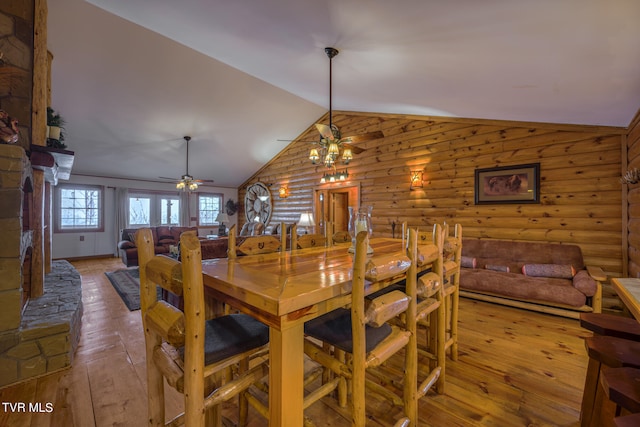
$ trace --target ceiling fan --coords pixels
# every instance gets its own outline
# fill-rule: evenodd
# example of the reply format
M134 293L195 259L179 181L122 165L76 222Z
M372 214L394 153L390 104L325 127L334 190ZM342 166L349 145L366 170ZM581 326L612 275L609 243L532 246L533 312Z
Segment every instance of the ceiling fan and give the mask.
M176 181L176 189L184 191L193 191L197 189L199 185L206 182L211 183L215 180L206 180L194 179L189 173L189 142L192 138L189 136L185 136L183 137L186 142L186 173L182 175L180 179L164 177L159 177L160 179L164 179Z
M337 159L340 157L344 164L348 164L353 157L353 153L358 154L365 150L351 144L363 141L381 138L385 135L380 131L376 131L354 136L342 137L340 130L332 121L332 59L340 52L332 47L326 47L325 52L329 59L329 125L323 124L315 124L320 134L320 140L312 142L320 146L320 150L314 147L310 152L309 158L314 165L321 159L327 168L335 169Z

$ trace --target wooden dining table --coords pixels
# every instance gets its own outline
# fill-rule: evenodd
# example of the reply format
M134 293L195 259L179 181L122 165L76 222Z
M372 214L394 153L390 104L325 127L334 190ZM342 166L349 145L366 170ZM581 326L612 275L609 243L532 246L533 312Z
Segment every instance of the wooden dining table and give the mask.
M312 248L268 254L238 257L234 259L222 258L203 261L203 275L205 292L210 296L258 319L270 327L269 402L269 426L299 427L303 425L303 407L304 355L303 346L305 322L349 303L352 273L353 254L348 252L349 243L328 247ZM402 250L402 240L389 238L372 238L370 243L375 255L383 255ZM389 283L368 284L367 292L374 292Z
M612 278L611 282L614 289L626 307L636 320L640 320L640 278Z

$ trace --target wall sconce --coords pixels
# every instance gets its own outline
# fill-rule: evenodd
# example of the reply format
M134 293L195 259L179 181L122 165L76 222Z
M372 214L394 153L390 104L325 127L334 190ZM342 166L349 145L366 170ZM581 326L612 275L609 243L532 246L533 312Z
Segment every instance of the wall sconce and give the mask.
M287 198L289 195L289 191L287 187L285 186L281 186L279 189L278 193L280 198Z
M411 171L410 180L411 184L410 185L410 190L413 190L419 188L423 188L423 171Z

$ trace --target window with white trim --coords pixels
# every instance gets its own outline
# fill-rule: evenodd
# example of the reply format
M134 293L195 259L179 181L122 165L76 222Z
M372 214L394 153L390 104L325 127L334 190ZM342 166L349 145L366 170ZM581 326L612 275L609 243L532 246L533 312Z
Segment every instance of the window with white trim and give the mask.
M54 198L54 232L82 232L87 231L91 232L104 231L104 226L103 222L104 214L104 187L100 186L65 184L60 184L55 187Z
M218 213L222 212L223 200L223 195L214 193L198 193L198 226L208 226L219 225L216 220Z
M179 196L156 193L130 192L128 200L128 209L129 215L128 222L128 226L132 228L155 226L159 225L164 226L176 226L180 225L180 200Z

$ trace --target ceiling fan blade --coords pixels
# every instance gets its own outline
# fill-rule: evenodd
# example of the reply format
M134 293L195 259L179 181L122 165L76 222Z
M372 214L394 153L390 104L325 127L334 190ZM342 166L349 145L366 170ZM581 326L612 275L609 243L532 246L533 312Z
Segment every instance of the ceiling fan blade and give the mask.
M193 181L200 183L211 183L216 182L212 179L196 179Z
M350 143L354 144L370 140L383 138L384 136L383 132L379 131L375 131L373 132L365 133L363 134L350 136L346 139L350 140Z
M331 129L328 125L320 124L315 124L315 125L322 137L323 138L328 140L332 140L335 138Z
M157 177L160 179L175 181L179 181L181 179L177 178L163 177Z
M367 150L365 150L365 149L355 146L349 143L343 142L342 141L342 145L346 148L350 148L353 154L359 154Z

